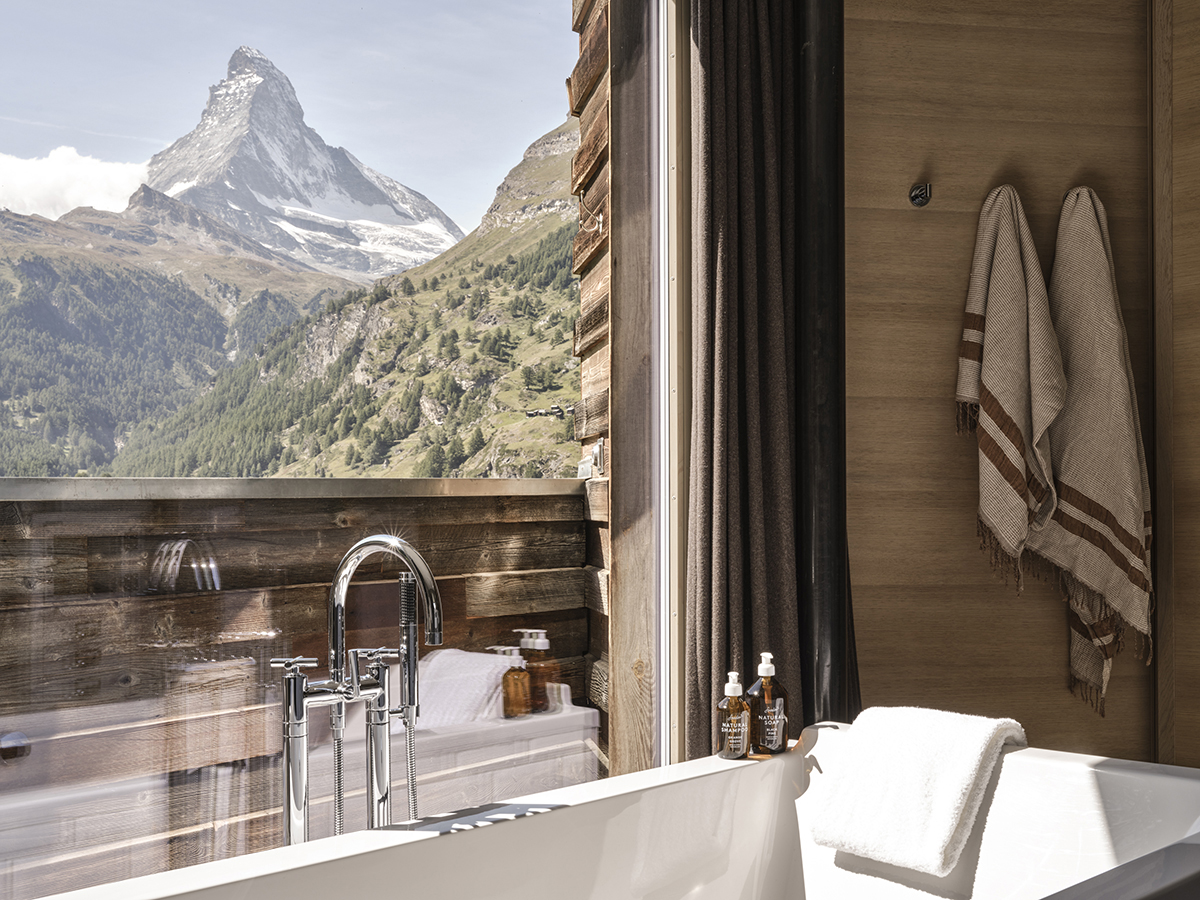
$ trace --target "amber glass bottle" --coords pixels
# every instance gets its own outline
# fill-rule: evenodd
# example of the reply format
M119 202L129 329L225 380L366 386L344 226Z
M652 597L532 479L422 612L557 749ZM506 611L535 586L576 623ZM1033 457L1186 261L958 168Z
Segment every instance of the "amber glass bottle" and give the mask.
M728 672L729 679L724 689L725 698L718 703L720 731L719 757L727 759L736 759L743 758L747 755L749 744L749 736L750 712L748 704L742 699L742 686L737 672Z
M550 698L546 685L560 681L559 667L556 661L550 658L548 638L544 629L513 629L525 635L520 642L530 677L530 694L531 712L541 713L550 711Z
M516 718L528 715L531 709L530 696L530 676L527 670L519 664L514 657L514 665L507 670L502 677L503 717L508 718ZM503 648L508 655L516 657L518 648Z
M750 738L751 752L758 754L773 754L785 752L788 748L788 705L787 692L775 678L775 668L772 662L773 654L764 651L761 656L762 661L758 668L759 679L746 691L750 710Z

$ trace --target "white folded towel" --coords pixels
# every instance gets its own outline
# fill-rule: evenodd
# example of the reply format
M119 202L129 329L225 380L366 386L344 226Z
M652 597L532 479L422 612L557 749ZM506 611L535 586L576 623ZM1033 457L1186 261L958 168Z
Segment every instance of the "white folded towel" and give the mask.
M430 651L419 660L420 714L416 722L417 730L455 726L488 718L500 689L502 676L514 664L514 658L488 653L478 653L452 649ZM402 732L402 718L396 715L392 720L392 733ZM401 666L393 665L393 673L397 673ZM398 692L398 682L394 687Z
M822 804L814 813L811 830L814 842L862 857L942 877L953 871L970 833L1003 744L1027 745L1023 727L1012 719L996 719L927 709L875 707L862 711L849 730L846 754L835 770L830 770Z

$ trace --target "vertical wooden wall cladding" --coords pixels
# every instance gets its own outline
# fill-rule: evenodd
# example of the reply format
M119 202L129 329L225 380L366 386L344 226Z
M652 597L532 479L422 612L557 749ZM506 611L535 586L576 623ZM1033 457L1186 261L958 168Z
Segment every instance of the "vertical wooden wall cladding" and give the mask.
M571 113L580 118L580 145L572 166L572 190L580 199L580 229L575 241L573 273L580 277L581 308L574 335L574 354L581 359L581 400L575 411L576 439L582 442L583 458L591 458L592 448L601 440L605 443L603 476L595 471L588 484L587 535L589 642L587 657L588 696L601 712L601 744L607 754L609 742L609 570L611 559L608 498L610 354L609 350L611 262L609 236L611 231L609 145L610 129L609 0L573 0L572 28L580 34L580 59L566 85Z
M16 765L0 765L0 794L35 817L21 831L37 835L37 852L10 852L0 863L0 898L19 900L279 845L280 672L269 667L271 657L309 655L326 662L328 584L344 552L359 538L379 531L400 534L418 548L438 578L444 613L444 646L481 652L493 644L515 644L514 627L546 628L574 697L586 697L585 656L594 650L589 621L607 612L606 572L586 546L607 517L607 497L601 481L584 488L574 481L540 483L524 494L497 479L494 494L436 496L380 497L395 486L322 482L326 496L294 499L0 501L0 667L6 687L0 697L0 734L21 730L33 741L31 755ZM361 565L347 605L348 647L394 646L397 639L396 561L380 554ZM173 590L154 574L159 548L186 539L217 561L221 589L199 589L186 554ZM0 843L12 849L12 822L0 821ZM314 716L313 743L320 743L321 716ZM314 803L329 787L314 783ZM402 761L392 773L403 780Z
M1172 628L1173 666L1160 665L1160 740L1174 752L1166 761L1195 766L1200 765L1200 608L1196 601L1200 587L1200 437L1197 424L1200 413L1200 81L1200 4L1157 0L1152 5L1154 16L1156 202L1155 211L1156 254L1160 263L1155 298L1159 305L1158 336L1166 368L1161 379L1172 391L1162 396L1159 408L1159 436L1164 445L1160 454L1172 469L1173 533L1173 603L1157 610L1164 629Z
M864 705L913 704L1019 719L1035 745L1144 759L1154 754L1153 670L1135 658L1132 642L1115 663L1105 719L1067 691L1067 618L1055 586L1029 578L1022 593L993 573L976 537L977 455L975 440L953 433L957 346L980 205L993 186L1011 182L1020 193L1044 269L1049 273L1063 194L1080 183L1096 189L1108 212L1120 295L1129 337L1148 454L1153 458L1152 354L1148 248L1147 7L1138 0L1052 4L1023 0L950 5L934 1L846 0L845 61L848 502L855 624ZM933 183L932 203L918 210L909 204L908 188L919 181Z

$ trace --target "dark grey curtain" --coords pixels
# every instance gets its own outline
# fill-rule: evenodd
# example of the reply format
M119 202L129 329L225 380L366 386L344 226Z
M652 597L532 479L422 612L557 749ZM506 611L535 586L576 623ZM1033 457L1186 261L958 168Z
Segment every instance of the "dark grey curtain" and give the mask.
M804 4L782 0L693 0L690 11L692 44L692 266L693 392L687 587L687 753L690 758L714 752L716 704L728 670L739 670L746 685L753 681L760 651L772 651L778 676L790 693L791 735L819 715L854 716L858 703L845 546L844 471L844 378L839 347L831 360L826 346L841 340L842 326L829 335L827 308L843 321L842 280L815 277L841 262L815 259L803 239L812 203L841 204L839 157L835 200L810 187L813 166L823 165L806 144L811 108L800 50L809 18ZM819 252L841 252L841 212L821 226L836 230L836 249L825 245ZM831 635L825 627L831 611L841 633ZM813 691L845 695L831 704ZM840 97L835 128L840 152ZM813 440L837 445L813 449Z

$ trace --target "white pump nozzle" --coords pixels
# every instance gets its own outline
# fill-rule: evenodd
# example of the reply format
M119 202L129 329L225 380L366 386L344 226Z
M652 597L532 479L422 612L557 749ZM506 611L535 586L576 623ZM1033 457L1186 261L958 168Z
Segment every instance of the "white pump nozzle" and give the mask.
M726 697L732 697L741 696L743 692L742 686L739 682L739 676L737 672L728 672L729 682L725 685L724 692Z
M549 650L549 642L547 638L545 629L530 629L531 649Z
M772 662L773 654L766 652L760 654L762 660L758 668L758 676L775 676L775 668Z
M519 628L512 630L516 633L520 633L522 636L519 643L521 648L530 649L533 645L532 629Z

